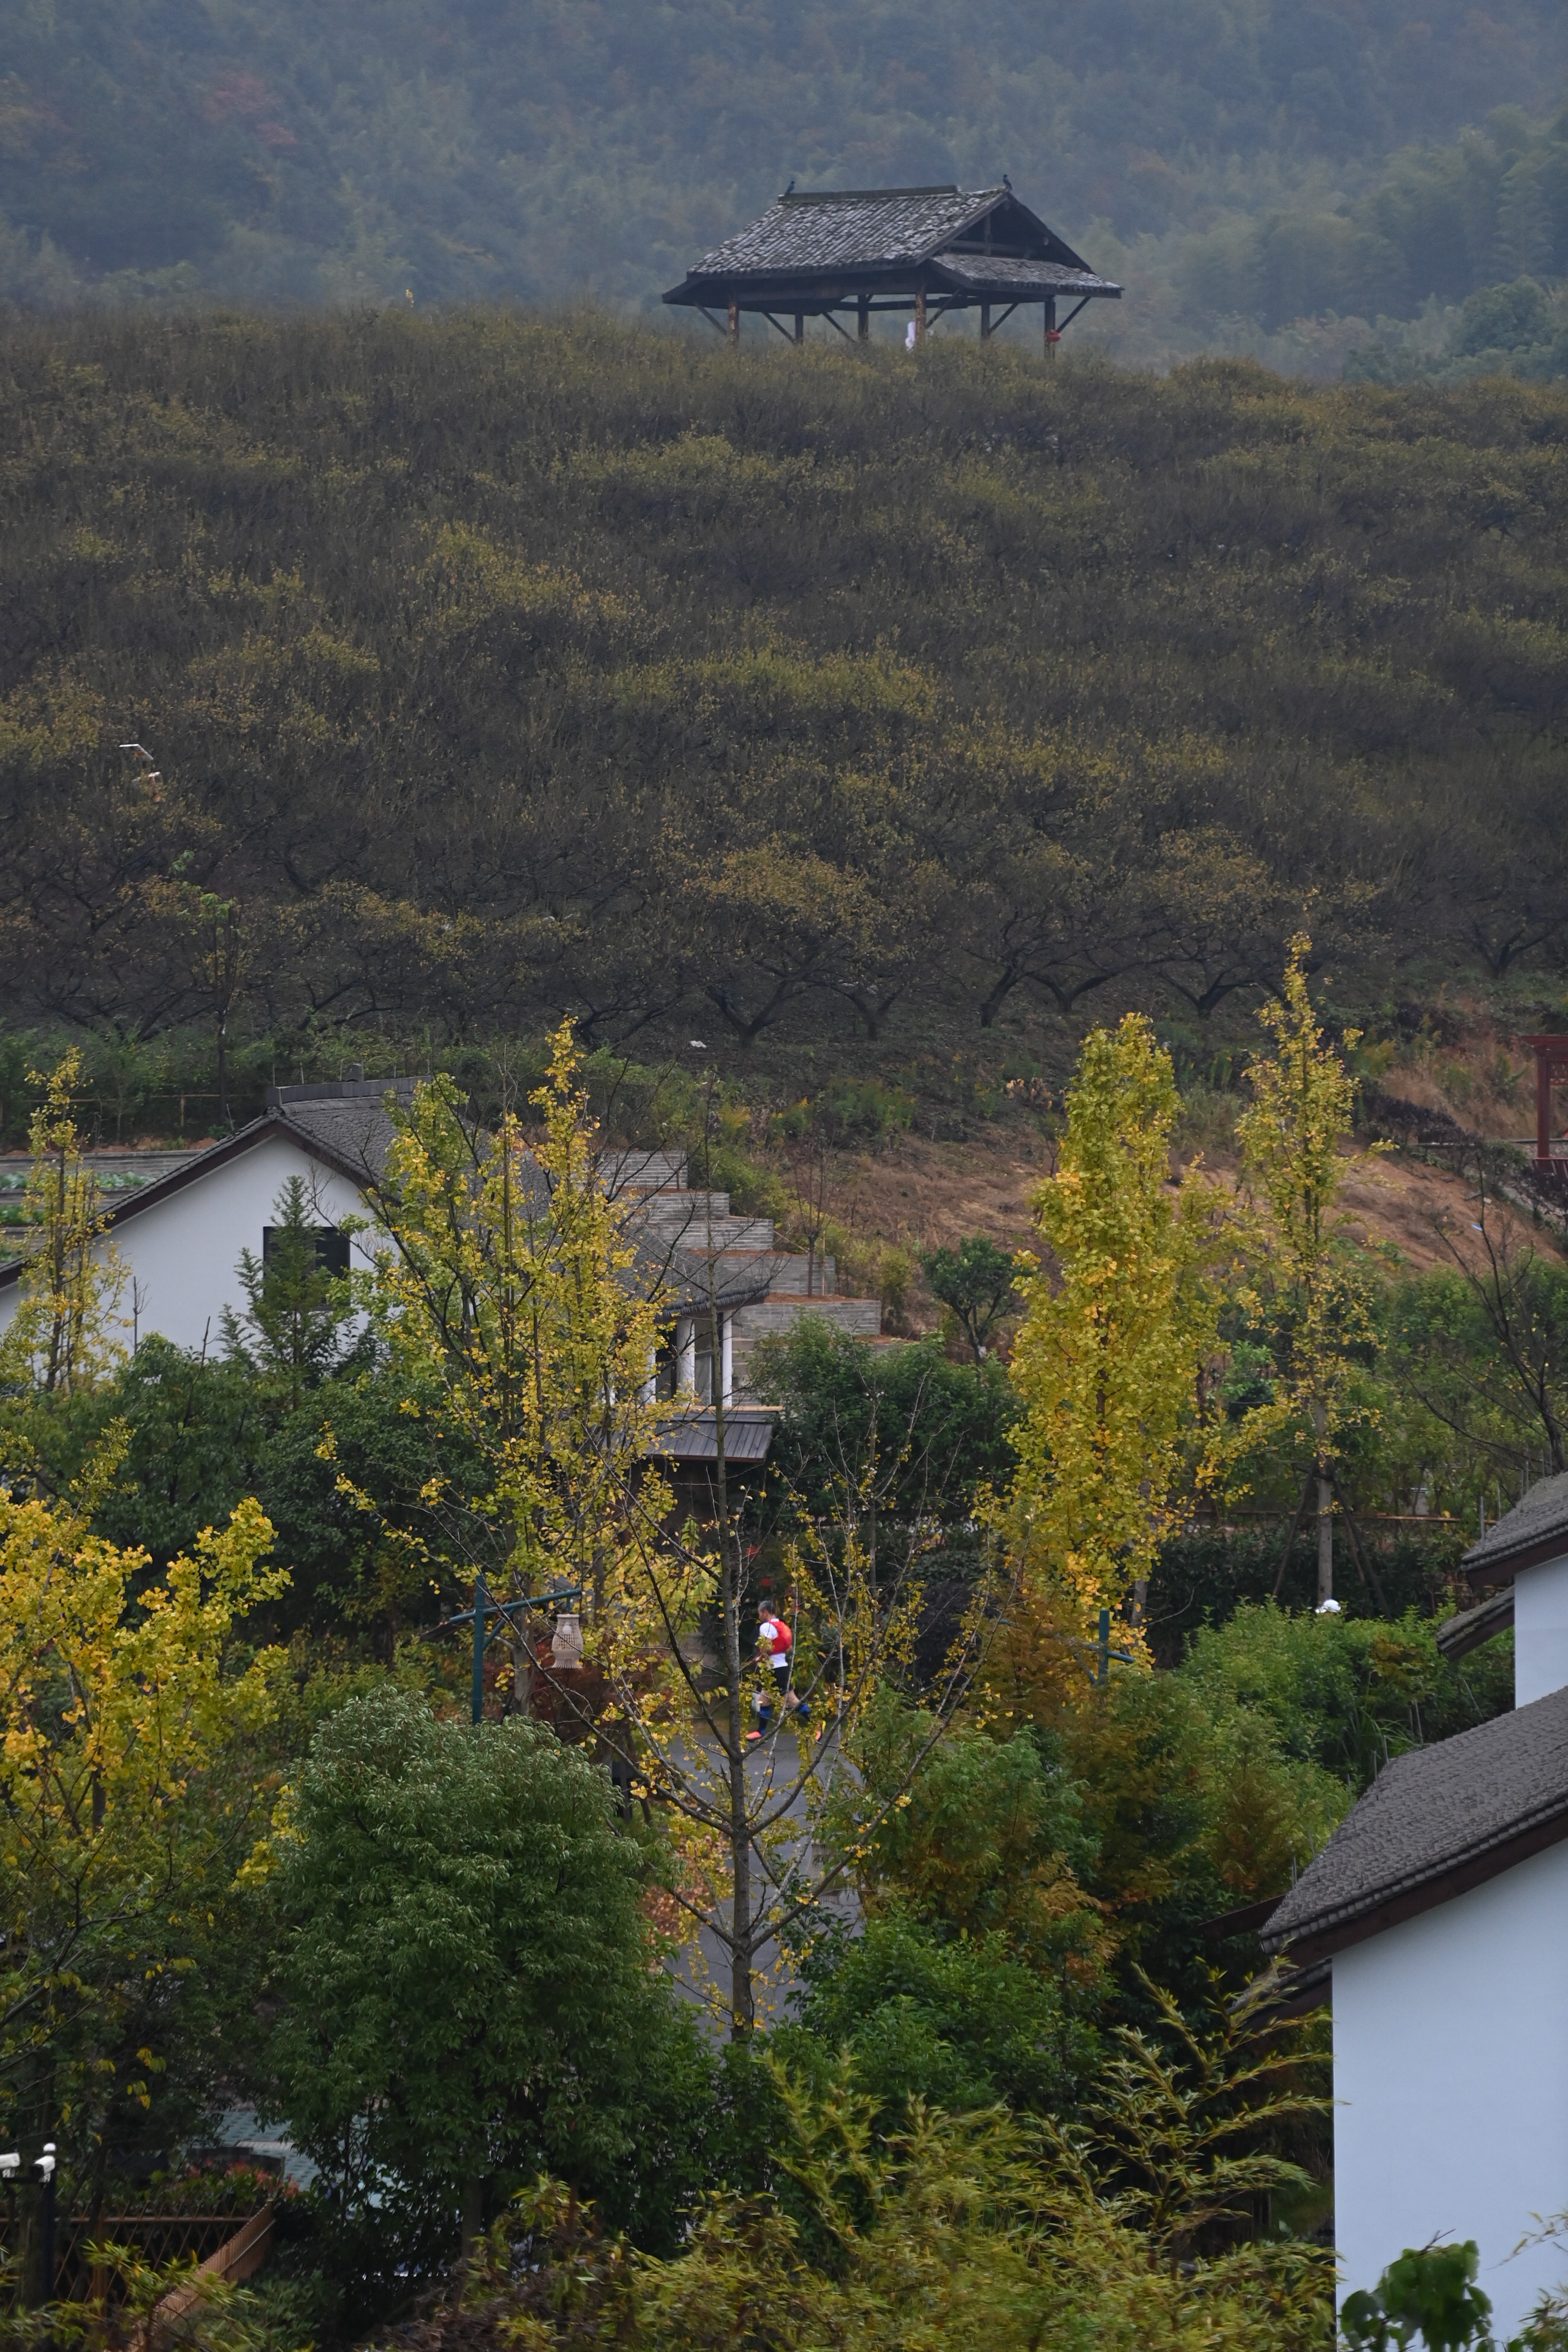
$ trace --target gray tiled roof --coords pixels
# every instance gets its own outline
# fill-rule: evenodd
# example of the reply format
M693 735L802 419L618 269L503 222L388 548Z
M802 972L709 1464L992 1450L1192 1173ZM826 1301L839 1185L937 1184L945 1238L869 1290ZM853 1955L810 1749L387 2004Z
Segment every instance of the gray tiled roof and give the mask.
M1391 1760L1272 1915L1260 1938L1267 1951L1344 1930L1393 1899L1431 1887L1434 1901L1442 1900L1439 1882L1526 1833L1561 1819L1568 1834L1568 1688L1461 1734Z
M1516 1554L1535 1549L1558 1536L1563 1537L1563 1551L1568 1552L1568 1473L1535 1481L1520 1503L1497 1521L1464 1556L1461 1566L1468 1574L1502 1570Z
M1089 272L1049 261L943 252L935 257L942 271L969 289L996 289L1021 298L1031 292L1065 292L1112 289L1112 283Z
M788 271L842 265L918 260L959 235L964 226L1006 192L1000 188L969 193L951 186L918 189L783 195L756 220L695 264L692 276L724 275L739 271Z
M374 1096L289 1101L272 1115L298 1132L305 1145L324 1150L366 1181L382 1177L395 1132L394 1123L384 1105L384 1087Z

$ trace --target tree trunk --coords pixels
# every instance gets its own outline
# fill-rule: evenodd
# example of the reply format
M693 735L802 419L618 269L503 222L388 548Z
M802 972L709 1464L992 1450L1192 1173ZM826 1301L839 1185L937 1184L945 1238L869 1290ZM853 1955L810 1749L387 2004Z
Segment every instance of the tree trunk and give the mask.
M1320 1606L1333 1597L1332 1492L1331 1481L1320 1472L1317 1481L1318 1496L1317 1530L1318 1601Z
M721 1555L721 1600L727 1685L731 1882L731 2033L733 2040L747 2039L755 2026L750 1874L751 1843L745 1770L746 1756L741 1641L742 1578L739 1540L731 1526L728 1506L725 1410L721 1381L715 1381L716 1487ZM717 1303L710 1291L711 1308L717 1316Z
M1333 1489L1326 1455L1327 1412L1321 1402L1314 1401L1310 1409L1317 1444L1318 1606L1333 1598L1332 1506Z
M483 2181L480 2176L472 2176L464 2185L461 2221L461 2252L465 2260L469 2256L483 2229Z

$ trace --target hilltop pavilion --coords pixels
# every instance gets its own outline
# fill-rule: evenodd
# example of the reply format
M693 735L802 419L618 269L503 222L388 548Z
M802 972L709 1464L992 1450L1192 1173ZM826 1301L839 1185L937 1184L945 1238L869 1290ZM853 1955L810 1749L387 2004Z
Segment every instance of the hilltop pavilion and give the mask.
M782 320L793 317L793 340L802 341L807 316L823 317L849 340L837 313L855 314L860 341L868 340L872 312L912 312L917 342L950 312L978 308L984 341L1021 306L1039 304L1047 357L1068 322L1093 299L1120 299L1122 288L1100 277L1005 184L997 188L964 192L952 185L868 191L796 192L792 184L757 220L704 257L662 300L700 310L736 342L742 312L757 312L789 339ZM1074 305L1058 320L1061 300Z

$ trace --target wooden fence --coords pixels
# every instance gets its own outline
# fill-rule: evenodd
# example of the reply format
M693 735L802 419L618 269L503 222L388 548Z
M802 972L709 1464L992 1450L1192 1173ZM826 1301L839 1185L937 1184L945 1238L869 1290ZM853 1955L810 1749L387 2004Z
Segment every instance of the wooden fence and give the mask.
M276 2206L269 2200L248 2213L232 2211L219 2214L72 2214L58 2222L52 2300L83 2301L107 2292L111 2302L117 2300L110 2282L89 2258L89 2246L110 2243L129 2249L151 2268L195 2258L195 2273L239 2282L260 2269L272 2247ZM153 2335L169 2326L198 2298L199 2289L183 2282L158 2307ZM9 2250L12 2228L0 2217L0 2245ZM29 2266L37 2262L36 2241Z

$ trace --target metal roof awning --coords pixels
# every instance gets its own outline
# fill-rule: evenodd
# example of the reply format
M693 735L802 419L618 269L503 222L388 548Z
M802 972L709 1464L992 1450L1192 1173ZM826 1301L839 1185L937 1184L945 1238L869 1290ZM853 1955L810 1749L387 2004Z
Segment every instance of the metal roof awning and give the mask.
M657 1458L679 1463L716 1463L718 1458L717 1420L712 1410L678 1415L659 1423L649 1453ZM765 1459L770 1446L775 1415L769 1410L733 1408L724 1414L726 1462L737 1464L756 1464Z

